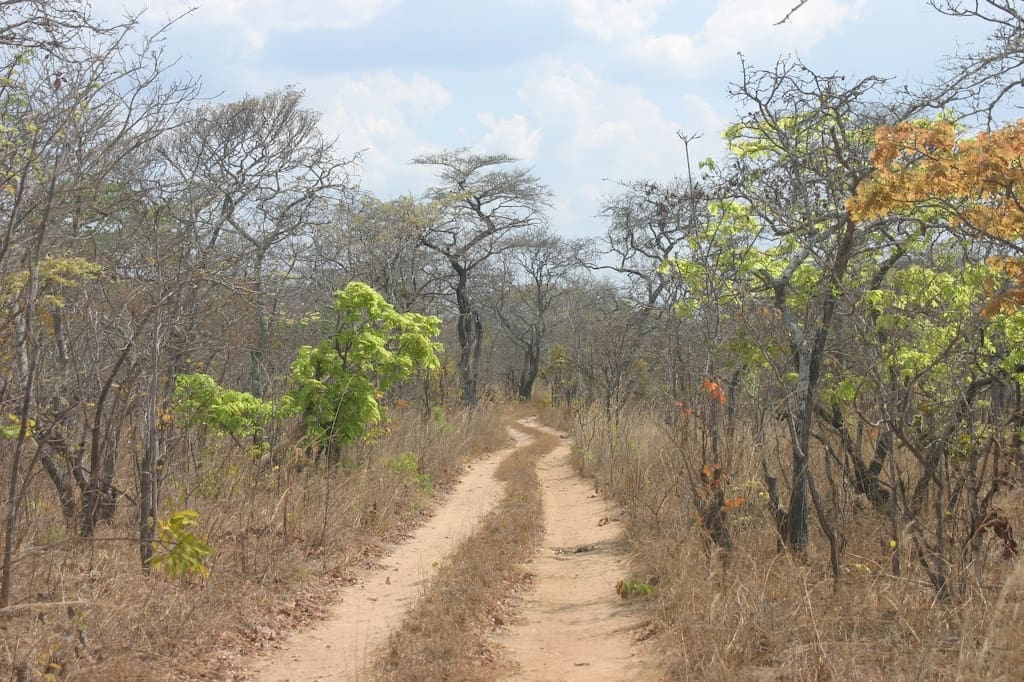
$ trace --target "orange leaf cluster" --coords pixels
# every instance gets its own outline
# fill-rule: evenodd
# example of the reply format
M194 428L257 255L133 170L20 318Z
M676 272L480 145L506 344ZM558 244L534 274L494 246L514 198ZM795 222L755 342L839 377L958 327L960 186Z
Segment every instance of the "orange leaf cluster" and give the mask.
M1009 242L1024 239L1024 206L1018 200L1024 190L1024 119L1000 129L970 138L959 137L953 124L945 121L927 121L907 122L879 128L875 136L876 145L872 159L876 172L846 203L854 220L869 220L894 215L921 215L924 211L947 220L952 227L963 227ZM1024 266L1019 259L998 259L997 265L1024 285ZM1024 294L1012 292L1002 297L990 307L1015 306L1024 301Z
M716 490L722 487L723 483L727 483L729 479L728 475L722 470L721 465L717 464L704 464L701 469L701 479L706 489L710 491Z
M745 503L745 498L741 496L736 496L734 497L725 499L723 511L727 511L735 509L739 507Z
M706 378L702 380L702 388L707 392L711 399L723 404L727 401L726 395L724 389L717 383Z

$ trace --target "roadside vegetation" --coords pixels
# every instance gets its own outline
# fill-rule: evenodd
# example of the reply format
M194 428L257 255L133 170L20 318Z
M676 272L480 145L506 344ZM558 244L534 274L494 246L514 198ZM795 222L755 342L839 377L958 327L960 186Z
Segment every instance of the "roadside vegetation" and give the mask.
M350 584L356 569L371 566L439 501L468 460L507 445L506 419L499 411L480 411L426 421L414 412L401 411L376 442L359 447L344 464L332 469L304 462L264 466L226 439L212 439L188 465L167 473L175 478L167 493L179 509L192 509L199 515L194 531L213 552L203 558L204 574L186 573L177 579L157 570L147 575L137 569L138 547L131 534L138 528L128 505L102 526L88 543L69 535L53 508L39 503L30 508L23 537L37 549L19 555L14 579L32 597L1 611L5 674L32 680L49 673L57 679L223 679L249 666L246 654L278 645L294 629L309 625L326 612L338 589ZM167 546L158 542L158 552L166 552Z
M638 411L622 415L613 433L583 415L576 419L576 465L583 475L592 476L598 489L619 504L633 558L632 574L654 583L653 595L640 601L650 622L637 636L656 643L671 679L919 679L1010 679L1022 660L1015 617L1024 575L1003 541L989 531L981 550L958 572L956 599L941 600L915 554L914 529L903 524L894 538L889 517L878 513L863 495L827 486L825 523L842 542L838 577L832 573L829 540L818 526L802 554L785 551L782 537L774 530L775 510L764 482L762 455L767 449L769 461L785 444L785 432L777 431L760 447L749 433L737 433L721 442L729 473L709 484L698 473L678 475L701 460L692 456L706 446L703 433L686 414L671 424ZM1020 518L1024 510L1019 490L1012 486L997 496L995 504L1007 518ZM727 539L705 522L709 502L721 490L725 496L720 509ZM829 475L824 466L812 473L826 482Z

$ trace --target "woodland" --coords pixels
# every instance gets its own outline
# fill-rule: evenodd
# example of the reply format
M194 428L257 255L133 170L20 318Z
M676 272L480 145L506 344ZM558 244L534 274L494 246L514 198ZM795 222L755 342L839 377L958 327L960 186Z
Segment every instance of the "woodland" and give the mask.
M173 24L147 35L135 20L103 24L78 0L0 0L0 535L0 672L21 679L159 679L231 677L230 656L273 636L265 611L296 627L314 617L318 595L346 580L346 569L418 515L472 453L501 444L503 411L526 402L573 437L575 467L621 507L636 571L631 578L669 679L753 678L769 669L785 679L1013 678L1024 660L1024 573L1016 570L1024 508L1024 210L1016 182L1024 182L1024 123L1015 119L1024 73L1024 6L1015 0L931 0L932 10L989 28L987 43L948 58L939 77L925 84L817 72L794 56L766 66L742 62L729 91L741 113L722 133L729 151L720 159L690 159L691 133L675 139L686 159L675 179L623 178L602 203L600 238L566 239L550 221L554 195L534 171L506 153L453 149L412 158L436 178L419 196L377 197L359 188L360 157L342 155L299 89L282 89L227 102L202 100L199 81L175 80L161 42Z

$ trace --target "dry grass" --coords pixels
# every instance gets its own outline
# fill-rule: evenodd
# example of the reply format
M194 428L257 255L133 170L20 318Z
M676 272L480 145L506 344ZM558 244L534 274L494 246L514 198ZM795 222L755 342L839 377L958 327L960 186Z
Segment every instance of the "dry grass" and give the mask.
M906 549L902 551L902 575L893 575L889 523L853 495L841 497L833 522L847 539L838 587L833 584L826 539L816 528L807 554L801 558L779 550L773 523L760 499L760 456L765 453L770 464L775 456L741 436L724 445L721 454L731 475L728 494L745 497L746 502L728 514L734 549L727 561L709 541L699 525L686 470L700 465L700 445L692 440L680 443L678 429L637 414L625 416L612 428L593 415L577 415L572 425L577 445L576 465L623 507L637 575L658 577L656 598L647 602L665 668L670 679L705 680L817 680L1018 679L1024 659L1021 619L1024 614L1024 570L999 558L1001 544L990 539L983 572L955 603L938 603L933 589ZM1023 512L1018 491L1001 500L1002 510L1019 523Z
M401 628L392 634L377 669L386 680L455 680L494 679L504 664L487 639L488 630L504 623L509 600L513 599L516 588L530 577L522 565L534 551L543 531L541 496L535 465L539 456L557 446L558 437L517 423L515 428L528 434L532 440L529 445L519 448L503 461L497 471L497 476L506 483L504 499L484 520L479 530L463 542L453 555L446 559L412 611L407 616Z
M16 606L0 615L0 678L39 679L48 672L60 678L89 680L227 678L238 672L244 653L269 644L289 630L315 619L329 602L334 587L347 581L351 567L374 562L382 553L383 543L403 533L432 503L431 488L442 490L456 477L464 460L508 444L503 413L483 410L425 422L412 414L398 415L387 436L355 453L348 465L332 471L316 466L261 469L228 442L209 443L202 451L170 461L165 476L162 511L190 508L199 511L199 532L214 548L208 577L177 580L138 571L136 506L123 501L115 519L88 541L67 536L51 486L40 475L33 479L31 501L21 528L14 588ZM395 464L397 458L412 452L419 468L414 472Z

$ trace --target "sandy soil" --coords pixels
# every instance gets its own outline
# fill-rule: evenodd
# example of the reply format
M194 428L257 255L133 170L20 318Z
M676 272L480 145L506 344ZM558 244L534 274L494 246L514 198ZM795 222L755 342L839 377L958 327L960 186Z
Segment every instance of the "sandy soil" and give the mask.
M653 680L659 677L642 663L642 652L632 636L638 625L634 611L616 593L616 583L628 575L627 559L620 548L622 529L608 505L594 491L592 485L577 476L569 462L570 446L565 444L546 454L538 464L538 474L543 490L545 533L540 555L529 567L534 574L533 589L526 594L519 623L497 638L519 666L513 680Z
M503 496L503 485L493 477L495 468L512 450L501 450L473 463L463 478L431 519L383 561L380 568L363 572L355 585L344 589L325 620L311 629L293 636L283 647L257 663L246 677L253 680L301 682L371 678L365 671L372 662L373 652L386 642L389 632L400 624L405 613L414 602L423 584L430 579L438 562L476 529L479 522ZM519 448L530 440L518 431L510 431Z

